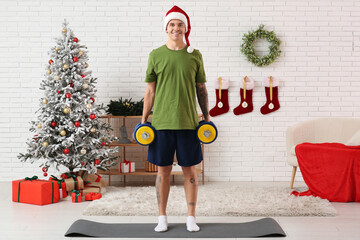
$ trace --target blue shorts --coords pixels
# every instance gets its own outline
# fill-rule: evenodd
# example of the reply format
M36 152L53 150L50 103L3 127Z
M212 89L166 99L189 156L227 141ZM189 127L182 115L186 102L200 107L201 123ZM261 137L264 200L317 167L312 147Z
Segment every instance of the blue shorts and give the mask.
M148 154L148 161L153 164L160 166L168 166L173 164L174 155L176 150L176 155L179 166L187 167L199 164L202 160L202 152L200 143L197 138L195 130L156 130L156 135L155 139L153 143L149 145Z

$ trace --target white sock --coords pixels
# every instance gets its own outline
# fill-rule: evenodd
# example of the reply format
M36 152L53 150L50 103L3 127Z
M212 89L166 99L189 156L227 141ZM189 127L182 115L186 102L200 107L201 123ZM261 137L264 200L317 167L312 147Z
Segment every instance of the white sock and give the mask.
M196 218L193 216L188 216L187 218L186 227L187 225L187 230L190 232L196 232L200 230L200 228L196 223Z
M154 230L157 232L163 232L168 230L168 226L167 217L166 215L160 215L158 218L158 224L155 228Z

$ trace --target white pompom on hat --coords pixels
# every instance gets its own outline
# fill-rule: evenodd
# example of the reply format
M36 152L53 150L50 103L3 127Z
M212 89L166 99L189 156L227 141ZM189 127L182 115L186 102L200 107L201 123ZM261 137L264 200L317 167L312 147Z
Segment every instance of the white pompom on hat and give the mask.
M189 16L186 14L187 13L177 6L175 6L171 8L167 13L164 20L164 30L166 31L167 26L170 21L174 19L181 20L185 25L185 31L186 31L185 35L185 39L188 46L187 51L188 53L192 53L194 51L193 47L190 46L190 43L188 38L191 30L191 26Z

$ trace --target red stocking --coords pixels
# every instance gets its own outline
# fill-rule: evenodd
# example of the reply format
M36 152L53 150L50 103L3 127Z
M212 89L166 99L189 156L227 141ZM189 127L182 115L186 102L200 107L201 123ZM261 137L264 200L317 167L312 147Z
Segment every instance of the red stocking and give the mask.
M268 114L277 110L281 107L280 106L278 99L278 89L279 81L270 77L265 80L265 90L266 98L267 100L265 104L260 110L263 115Z
M253 80L248 78L249 77L245 77L243 81L242 79L242 88L240 88L240 99L241 97L240 105L234 109L233 110L234 114L237 115L248 113L253 111L252 92L253 92L254 82Z
M216 95L216 105L209 111L210 116L214 117L220 115L229 111L228 95L229 81L228 81L220 78L215 81Z

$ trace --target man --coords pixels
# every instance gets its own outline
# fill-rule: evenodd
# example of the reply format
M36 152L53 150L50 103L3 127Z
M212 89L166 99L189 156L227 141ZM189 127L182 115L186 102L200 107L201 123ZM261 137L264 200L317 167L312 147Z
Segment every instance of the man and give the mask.
M202 161L202 155L200 143L197 139L195 129L198 125L198 115L196 109L196 101L195 90L205 121L210 121L208 110L208 96L205 84L206 80L201 53L191 47L188 38L191 29L190 20L187 14L180 7L175 6L168 11L164 20L164 29L168 36L168 40L166 44L150 53L145 80L148 84L145 92L143 113L141 122L145 124L153 106L152 126L156 129L155 141L149 146L148 155L148 161L159 166L156 181L156 188L159 213L158 224L154 230L158 232L167 231L168 226L166 214L166 208L170 187L170 178L175 150L178 162L182 169L185 179L184 186L188 210L186 225L188 231L192 232L200 230L195 220L195 211L197 199L198 181L195 166ZM183 42L184 34L187 44Z

